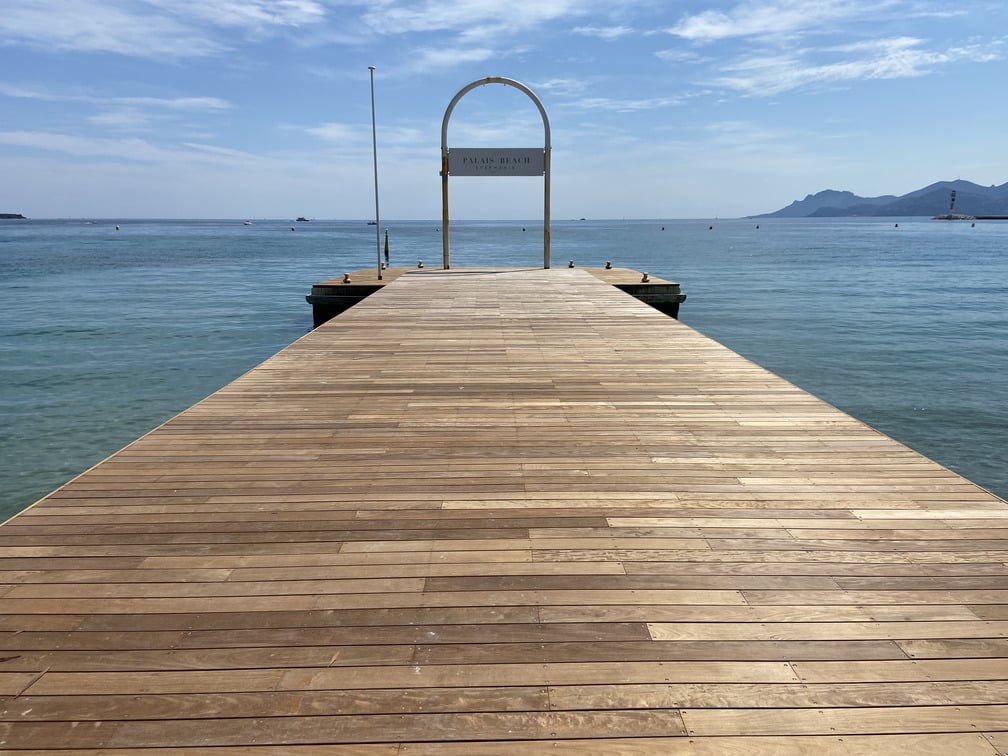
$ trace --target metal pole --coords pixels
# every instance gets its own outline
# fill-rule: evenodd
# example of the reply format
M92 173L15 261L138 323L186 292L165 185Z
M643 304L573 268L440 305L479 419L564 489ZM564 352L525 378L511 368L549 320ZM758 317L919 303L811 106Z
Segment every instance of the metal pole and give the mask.
M550 170L551 148L547 143L544 153L544 264L544 269L550 269L551 265L550 257L551 253L550 246L551 242L550 217Z
M381 240L379 208L378 173L377 162L376 131L374 87L374 66L369 66L370 76L371 102L374 169L375 211L376 246L377 258L377 276L378 280L382 280Z
M449 172L447 150L443 148L441 178L442 176L442 230L443 252L443 270L450 270L449 247L449 220L448 197L448 178Z

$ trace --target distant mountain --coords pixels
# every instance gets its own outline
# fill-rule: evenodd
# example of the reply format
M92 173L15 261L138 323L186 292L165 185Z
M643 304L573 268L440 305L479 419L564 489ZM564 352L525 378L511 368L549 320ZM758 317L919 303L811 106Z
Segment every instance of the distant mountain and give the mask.
M886 216L933 216L949 212L951 192L956 191L955 213L974 215L1008 215L1008 183L998 186L983 187L967 180L938 182L901 196L887 195L869 198L861 197L847 191L825 190L805 198L775 212L752 216L758 218L838 217L859 216L881 217Z

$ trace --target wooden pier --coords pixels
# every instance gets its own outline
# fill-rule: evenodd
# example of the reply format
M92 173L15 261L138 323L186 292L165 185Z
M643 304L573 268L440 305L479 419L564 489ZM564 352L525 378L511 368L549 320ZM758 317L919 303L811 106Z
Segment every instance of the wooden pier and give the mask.
M313 306L313 320L316 327L335 317L414 269L402 267L381 269L381 279L377 268L364 269L313 285L306 301ZM585 269L595 277L629 294L671 317L678 318L680 304L686 299L679 284L630 269L614 267L609 262L606 267L590 267ZM422 260L418 267L422 270Z
M581 269L416 271L401 277L0 527L0 752L409 755L554 754L1002 754L1008 751L1008 504Z

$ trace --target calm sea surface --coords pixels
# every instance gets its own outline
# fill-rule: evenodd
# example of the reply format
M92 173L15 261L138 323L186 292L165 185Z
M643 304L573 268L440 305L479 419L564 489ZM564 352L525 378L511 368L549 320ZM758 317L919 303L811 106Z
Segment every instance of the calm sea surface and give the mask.
M1005 498L1008 491L1008 222L939 222L903 218L814 220L576 221L553 222L552 264L602 265L606 260L680 282L689 298L681 310L682 321ZM311 309L304 299L312 283L376 263L375 228L362 222L218 221L0 221L0 521L277 352L311 328ZM542 265L542 222L523 222L455 222L452 227L452 265ZM436 222L389 222L392 265L441 265L441 238Z

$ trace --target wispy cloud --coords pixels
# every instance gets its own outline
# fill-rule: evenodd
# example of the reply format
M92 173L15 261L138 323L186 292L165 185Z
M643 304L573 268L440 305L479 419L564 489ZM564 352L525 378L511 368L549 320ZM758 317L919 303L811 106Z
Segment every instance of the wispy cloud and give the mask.
M480 39L531 28L552 20L585 15L590 4L577 0L513 0L503 3L498 0L425 0L411 5L390 3L381 3L365 12L364 21L377 32L387 34L459 30L464 38Z
M587 110L605 110L619 112L632 112L650 110L682 104L683 98L679 97L662 97L635 99L620 99L596 97L580 99L576 104L580 107Z
M91 158L96 157L122 159L137 161L163 161L170 153L143 140L135 138L120 139L92 138L48 132L11 131L0 133L0 144L31 148L39 150L60 153L76 157Z
M202 160L207 158L226 164L273 163L275 158L236 149L194 142L184 142L181 146L195 153Z
M66 155L80 160L111 162L120 164L135 163L163 166L177 166L183 163L204 165L209 162L225 165L247 165L251 163L275 163L275 158L234 149L192 142L184 142L172 147L162 147L143 139L132 137L121 138L89 137L52 132L33 131L9 131L0 133L0 144L28 148L42 152Z
M710 62L711 58L702 56L691 50L685 50L668 49L657 51L654 56L666 62L681 63L697 63Z
M306 132L315 137L325 141L337 144L342 144L353 143L359 140L361 130L359 126L343 123L326 123L313 127L306 128Z
M909 36L863 42L817 51L803 50L799 52L748 56L723 67L724 75L717 77L713 84L752 95L773 95L811 85L821 85L860 80L908 78L924 75L939 66L961 61L988 62L1001 59L1001 45L957 47L942 51L924 49L924 41ZM830 62L813 62L811 57L837 53L844 58Z
M120 109L112 110L91 116L86 119L91 125L105 130L122 132L129 131L141 131L148 130L155 121L148 112L133 108L122 108Z
M86 119L92 126L119 131L144 131L155 125L177 118L183 114L224 112L232 107L229 102L216 98L182 98L168 99L144 97L113 98L98 103L106 109Z
M170 110L193 112L215 112L229 110L233 106L229 101L214 97L192 97L170 98L138 97L111 98L109 102L127 105L162 108Z
M578 96L588 88L587 82L581 80L569 78L553 78L533 83L531 86L539 92L548 92L557 96L568 96L566 97Z
M200 0L34 0L6 4L0 14L0 43L59 52L97 52L152 59L185 59L219 55L231 49L232 44L220 30L236 31L250 38L262 38L288 29L316 24L326 16L325 6L313 0L226 0L215 2Z
M609 41L623 37L633 33L634 29L624 26L609 26L605 27L593 26L578 26L573 29L574 33L584 36L595 37Z
M203 0L146 0L147 4L159 8L166 14L195 19L201 23L215 26L235 28L258 32L277 27L299 27L317 23L326 16L325 6L314 0L218 0L214 3Z
M787 34L803 30L822 30L839 20L863 17L870 7L856 0L777 0L777 2L747 2L727 11L709 10L685 17L667 31L673 35L696 42L708 42L735 37ZM888 4L885 0L870 5L871 13Z
M484 47L454 48L448 47L425 48L416 51L410 63L412 71L424 72L449 68L463 64L479 62L493 58L495 54L495 50Z
M76 103L92 106L98 112L84 117L85 121L93 126L119 131L137 131L146 130L156 123L173 120L184 115L221 113L232 109L230 101L214 97L188 97L168 98L146 97L109 97L81 91L60 92L41 86L16 85L0 82L0 96L58 103Z
M10 45L22 45L54 52L101 52L148 58L187 58L219 54L225 49L224 45L210 36L200 27L166 13L159 12L137 2L112 3L101 0L36 0L30 3L20 3L5 7L0 15L0 42Z

